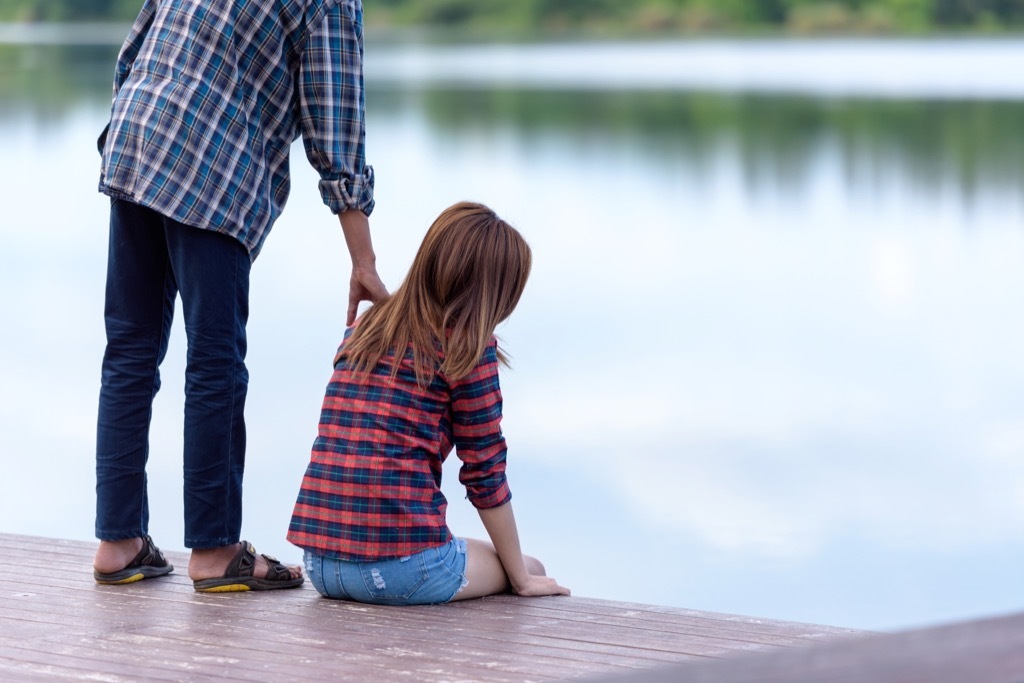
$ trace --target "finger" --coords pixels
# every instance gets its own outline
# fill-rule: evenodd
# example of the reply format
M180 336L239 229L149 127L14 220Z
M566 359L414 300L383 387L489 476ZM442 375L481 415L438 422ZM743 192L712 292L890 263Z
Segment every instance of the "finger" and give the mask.
M346 321L346 326L351 326L354 324L359 300L357 296L353 290L352 292L350 292Z

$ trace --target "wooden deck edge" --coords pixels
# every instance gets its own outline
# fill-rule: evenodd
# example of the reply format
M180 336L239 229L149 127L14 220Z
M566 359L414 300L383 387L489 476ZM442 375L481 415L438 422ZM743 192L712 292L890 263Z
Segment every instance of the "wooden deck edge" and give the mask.
M849 640L822 644L813 647L752 654L738 658L705 662L686 662L639 673L616 674L584 679L592 683L670 683L845 683L1024 683L1024 612L1015 614L887 634L873 634Z

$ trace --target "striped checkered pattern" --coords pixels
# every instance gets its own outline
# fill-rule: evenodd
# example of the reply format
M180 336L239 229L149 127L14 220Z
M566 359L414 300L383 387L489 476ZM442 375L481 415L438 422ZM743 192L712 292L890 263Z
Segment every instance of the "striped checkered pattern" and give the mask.
M371 374L356 379L344 359L337 364L324 398L319 430L289 528L288 539L297 546L332 558L360 561L401 557L448 542L452 537L445 520L447 501L440 489L443 462L454 446L461 463L460 479L472 504L478 508L498 507L512 498L505 477L506 444L500 429L502 399L499 385L496 343L493 339L474 372L457 382L448 382L440 373L427 387L417 387L411 351L403 358L396 378L390 378L393 356L381 362Z
M307 157L320 176L320 192L333 212L356 208L368 214L373 210L373 171L364 160L364 101L362 63L362 6L360 0L146 0L121 50L117 64L111 120L98 142L102 156L100 191L147 207L187 225L223 232L240 240L255 260L290 191L289 154L291 143L302 134Z

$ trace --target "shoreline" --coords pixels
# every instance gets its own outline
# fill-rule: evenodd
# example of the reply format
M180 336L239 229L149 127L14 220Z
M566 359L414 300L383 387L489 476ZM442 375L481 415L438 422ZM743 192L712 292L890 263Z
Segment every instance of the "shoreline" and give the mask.
M961 42L996 42L1024 40L1024 30L1017 28L986 30L977 29L945 30L938 29L913 33L857 31L840 32L820 31L801 32L779 28L752 27L735 31L655 31L625 30L609 27L528 30L470 26L450 27L425 25L369 24L365 27L366 39L379 44L415 44L466 45L499 43L517 45L544 44L693 43L712 41L786 43L817 42L907 42L922 43L940 41ZM131 21L84 21L64 22L0 21L0 45L116 45L122 42L131 25Z

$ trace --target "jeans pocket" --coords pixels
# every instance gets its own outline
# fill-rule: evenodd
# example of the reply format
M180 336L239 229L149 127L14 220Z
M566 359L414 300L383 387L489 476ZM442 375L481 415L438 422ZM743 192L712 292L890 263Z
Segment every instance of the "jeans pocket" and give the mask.
M373 600L391 600L404 601L410 598L424 583L428 577L422 552L407 558L377 562L369 562L360 564L360 574L367 592Z

